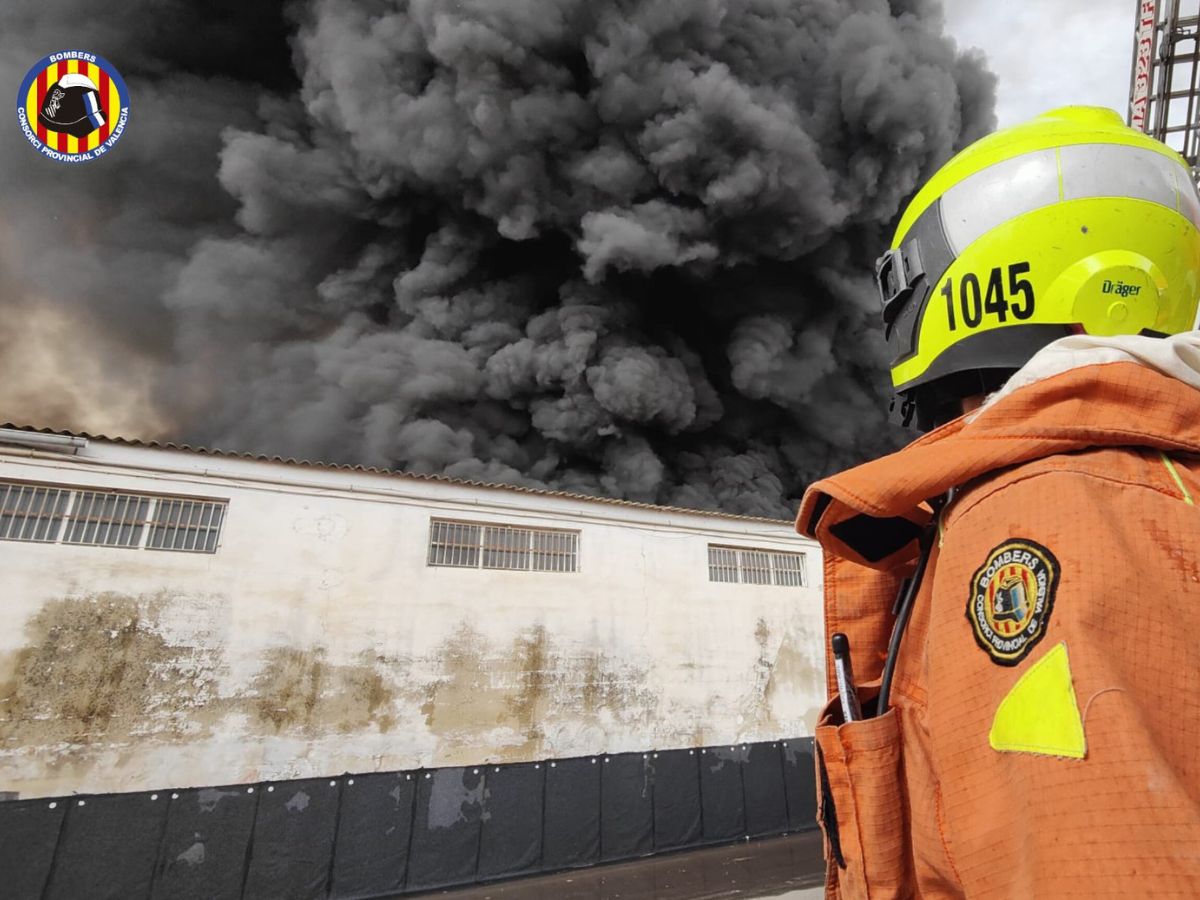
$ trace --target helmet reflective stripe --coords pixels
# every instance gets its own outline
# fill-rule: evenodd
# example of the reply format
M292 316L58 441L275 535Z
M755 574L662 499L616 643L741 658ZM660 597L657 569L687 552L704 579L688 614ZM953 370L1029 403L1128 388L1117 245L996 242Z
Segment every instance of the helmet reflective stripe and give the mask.
M1189 214L1189 210L1180 207L1181 192L1193 200L1189 217L1194 225L1200 226L1200 218L1196 217L1196 188L1185 170L1175 162L1154 151L1113 145L1095 144L1060 148L1060 154L1064 200L1111 196L1147 200Z
M1196 188L1182 167L1156 152L1119 145L1095 144L1070 146L1036 152L998 163L968 178L948 190L941 198L941 215L946 237L956 256L978 238L1017 216L1060 201L1109 196L1147 200L1182 212L1200 228L1200 202Z
M970 177L947 191L941 199L941 215L947 239L955 257L977 239L997 226L1024 213L1059 201L1058 164L1054 150L1046 150L998 163Z

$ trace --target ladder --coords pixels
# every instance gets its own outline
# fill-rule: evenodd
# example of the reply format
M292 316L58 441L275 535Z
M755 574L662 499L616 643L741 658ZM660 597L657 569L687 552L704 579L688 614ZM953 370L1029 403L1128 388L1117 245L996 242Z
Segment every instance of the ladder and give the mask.
M1129 124L1181 152L1196 172L1200 154L1200 0L1135 0L1137 13L1130 93Z

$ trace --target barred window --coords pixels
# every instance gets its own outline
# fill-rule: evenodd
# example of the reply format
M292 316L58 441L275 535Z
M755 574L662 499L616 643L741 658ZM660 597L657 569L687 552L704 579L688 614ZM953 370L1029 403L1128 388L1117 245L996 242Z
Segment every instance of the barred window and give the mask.
M741 582L755 584L772 584L770 561L772 554L762 551L744 550L740 552Z
M214 553L224 516L225 503L217 501L189 500L162 498L158 502L146 548L153 550L171 550L189 552Z
M78 491L67 529L63 539L63 543L123 547L135 547L139 546L151 502L150 498L127 494L93 491Z
M483 547L483 568L528 570L531 529L505 526L486 526L484 530Z
M0 483L0 539L21 541L50 542L57 540L66 507L70 498L70 491L52 487L32 485Z
M479 568L480 525L434 520L431 524L431 534L428 561L428 565L435 566L468 567Z
M716 582L802 587L807 585L804 553L781 552L762 549L729 547L716 545L708 545L709 581Z
M35 541L49 543L206 553L216 553L228 501L152 495L91 488L76 489L51 485L0 481L0 540Z
M531 532L532 560L532 569L536 571L559 572L575 572L578 568L578 532L562 531L541 531L535 530Z
M806 581L805 574L804 555L799 553L775 553L773 557L774 584L782 586L789 586L804 587Z
M552 572L578 572L579 532L554 529L541 529L505 525L461 522L435 519L431 523L428 565L457 567Z
M720 547L709 545L709 567L710 581L717 582L735 583L739 582L738 555L736 550L730 548Z

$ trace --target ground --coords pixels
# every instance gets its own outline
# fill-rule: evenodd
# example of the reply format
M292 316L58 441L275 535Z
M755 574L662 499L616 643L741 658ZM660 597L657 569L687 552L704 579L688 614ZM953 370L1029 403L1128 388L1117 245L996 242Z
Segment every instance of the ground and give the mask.
M437 893L448 900L712 900L770 898L777 900L819 900L823 895L823 868L820 833L814 830L799 834L657 856L634 861Z

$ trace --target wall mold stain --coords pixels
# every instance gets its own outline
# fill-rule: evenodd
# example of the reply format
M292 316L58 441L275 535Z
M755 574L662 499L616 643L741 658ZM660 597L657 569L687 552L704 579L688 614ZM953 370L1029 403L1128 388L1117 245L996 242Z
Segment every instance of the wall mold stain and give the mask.
M549 641L544 625L538 624L515 637L511 656L516 678L516 691L505 700L519 729L531 744L539 746L543 738L543 732L538 724L549 711L547 700L552 689L560 662L549 658Z
M797 697L824 696L824 668L818 665L808 656L799 650L794 635L787 633L781 642L770 668L763 695L769 721L774 722L777 717L787 720L795 717L791 715L776 716L775 712L780 706L787 707ZM810 711L805 713L806 718L812 715Z
M339 655L340 646L276 646L250 651L251 674L231 683L222 632L175 594L99 594L57 597L24 622L24 646L0 659L0 753L39 753L39 767L80 779L97 766L136 769L155 745L284 736L308 739L403 732L406 743L395 750L434 765L534 761L573 747L585 736L589 744L623 741L636 732L646 744L704 744L704 723L716 714L682 698L665 704L645 649L613 647L557 635L542 621L518 622L504 637L488 639L469 621L462 621L432 652L394 659L368 647L356 656ZM766 705L778 690L789 690L803 661L785 646L775 653L770 628L760 619L754 633L758 646L758 683L746 687ZM693 660L688 677L702 678L708 666Z
M494 680L503 683L502 673L498 672L484 637L468 622L462 622L437 649L424 667L438 674L423 685L423 701L420 708L427 730L451 744L469 743L474 735L508 723L511 715L503 688L493 684Z
M158 630L159 615L168 599L165 595L98 594L57 598L48 602L25 623L25 645L0 663L0 746L12 748L65 744L77 749L100 742L119 743L137 734L181 739L187 735L191 712L213 698L219 647L200 648L170 644Z
M427 667L438 674L426 684L421 709L427 727L438 740L437 762L450 765L465 759L464 752L477 754L479 733L508 728L515 740L491 746L488 761L517 762L539 759L554 751L546 736L572 727L655 723L659 693L647 686L647 670L631 664L618 664L597 650L571 656L563 652L543 624L537 622L518 631L506 651L495 649L469 623L463 622L438 649Z
M649 675L645 668L632 663L621 664L600 651L592 651L571 660L566 681L567 695L562 699L568 703L582 701L582 711L586 717L595 720L605 714L615 720L626 724L651 722L657 717L659 692L649 686Z
M741 705L743 730L748 726L756 730L768 728L774 724L773 712L768 694L773 679L777 655L771 652L772 633L769 625L765 618L759 617L755 623L754 637L758 650L756 659L748 679L748 688Z
M325 651L321 648L306 650L282 647L269 650L263 655L263 665L254 677L249 695L244 698L260 722L270 726L277 732L291 727L310 728L314 725L314 711L321 693L325 665L324 660Z
M757 619L755 631L755 638L760 650L760 657L765 661L768 655L768 647L771 634L767 621L761 617Z
M0 750L15 751L54 747L42 755L45 766L80 773L101 753L117 753L122 769L132 765L150 741L191 742L208 738L227 715L242 715L253 733L347 734L375 729L385 733L395 726L396 671L367 650L351 664L329 664L324 648L273 648L263 653L261 666L248 685L229 697L217 694L223 649L218 639L204 638L205 646L171 643L160 624L169 607L181 602L167 594L139 595L103 593L52 599L24 623L24 646L0 659Z
M245 709L266 733L297 732L311 736L328 732L351 733L376 728L381 732L388 732L396 723L393 705L397 694L390 677L378 667L379 660L367 650L353 664L330 664L324 647L307 648L275 647L263 653L261 667L253 678L249 689L235 698L234 705Z

